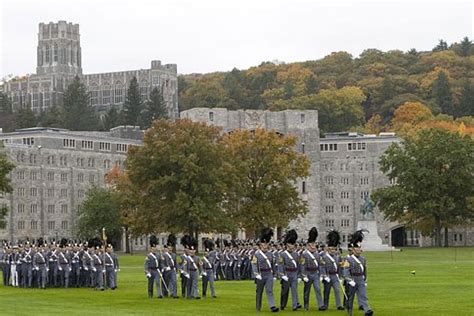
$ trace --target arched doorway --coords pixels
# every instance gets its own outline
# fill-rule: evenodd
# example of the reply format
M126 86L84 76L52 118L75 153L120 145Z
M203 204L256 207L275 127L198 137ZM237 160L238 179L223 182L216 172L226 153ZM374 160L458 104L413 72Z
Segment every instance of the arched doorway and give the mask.
M406 243L405 236L406 236L405 232L405 228L402 226L392 230L391 233L391 245L395 247L402 247L406 245Z

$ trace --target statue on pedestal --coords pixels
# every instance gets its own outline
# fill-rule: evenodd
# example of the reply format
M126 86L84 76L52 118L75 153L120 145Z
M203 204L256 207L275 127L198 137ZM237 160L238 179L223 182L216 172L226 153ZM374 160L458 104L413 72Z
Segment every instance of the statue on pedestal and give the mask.
M363 220L374 220L374 209L375 205L373 201L372 202L369 196L367 196L364 198L364 202L361 206L360 210L363 216Z

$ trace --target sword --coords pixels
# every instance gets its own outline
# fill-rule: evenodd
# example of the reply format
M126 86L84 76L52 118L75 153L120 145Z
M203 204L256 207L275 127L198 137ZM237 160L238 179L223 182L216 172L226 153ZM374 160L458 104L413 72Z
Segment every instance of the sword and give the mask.
M170 293L167 286L162 274L159 269L158 267L157 270L157 271L160 277L161 281L162 281L167 293L170 294Z
M339 279L339 274L336 273L336 277L338 278L338 282L341 289L346 300L345 308L349 316L352 316L352 313L349 311L347 307L348 307L348 300L349 300L344 288L344 285L342 283L340 277Z

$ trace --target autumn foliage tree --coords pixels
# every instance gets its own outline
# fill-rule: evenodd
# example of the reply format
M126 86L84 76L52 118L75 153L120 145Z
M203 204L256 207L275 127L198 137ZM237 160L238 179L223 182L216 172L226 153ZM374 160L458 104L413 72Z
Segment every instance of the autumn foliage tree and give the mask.
M290 221L307 212L306 202L302 201L299 194L302 179L309 175L309 160L305 155L295 150L296 137L290 135L286 136L262 129L251 130L237 130L225 136L222 142L234 169L231 178L233 183L227 196L226 205L233 219L237 226L253 233L258 229L265 226L275 226L286 227Z

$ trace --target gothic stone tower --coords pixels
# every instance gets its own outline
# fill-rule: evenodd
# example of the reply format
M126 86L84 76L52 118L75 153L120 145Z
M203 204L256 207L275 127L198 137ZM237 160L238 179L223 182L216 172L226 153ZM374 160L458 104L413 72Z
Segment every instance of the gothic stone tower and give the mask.
M78 24L67 23L66 21L58 21L58 23L49 22L49 24L39 23L37 55L37 75L55 74L82 75L81 60L81 53L79 27Z

